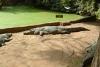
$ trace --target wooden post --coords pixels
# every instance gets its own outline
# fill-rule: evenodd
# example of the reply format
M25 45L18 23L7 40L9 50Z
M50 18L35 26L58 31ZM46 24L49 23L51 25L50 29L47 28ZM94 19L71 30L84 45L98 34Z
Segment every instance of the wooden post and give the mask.
M96 51L92 62L91 67L100 67L100 33L99 35L99 39L98 39Z

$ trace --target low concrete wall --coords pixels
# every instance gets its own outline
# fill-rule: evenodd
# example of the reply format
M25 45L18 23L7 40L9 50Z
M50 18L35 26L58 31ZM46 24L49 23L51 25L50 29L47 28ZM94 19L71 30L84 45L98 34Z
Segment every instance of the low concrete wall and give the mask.
M96 17L94 16L90 16L92 17L88 17L74 21L66 22L62 22L64 23L60 22L48 23L37 25L30 26L20 27L8 28L4 29L0 29L0 34L5 33L15 33L23 31L28 30L32 28L40 27L45 26L58 26L62 24L64 25L62 26L70 25L74 23L86 22L95 21L96 21Z

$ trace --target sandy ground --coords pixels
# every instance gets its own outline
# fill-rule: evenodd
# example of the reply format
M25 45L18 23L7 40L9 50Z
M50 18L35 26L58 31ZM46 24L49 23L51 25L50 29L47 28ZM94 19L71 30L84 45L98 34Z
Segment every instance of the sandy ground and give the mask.
M8 41L5 46L1 47L0 48L0 67L79 67L81 66L83 55L84 57L86 47L90 46L91 45L95 44L96 40L97 41L99 34L98 30L99 30L96 26L92 25L85 24L81 23L76 23L78 24L73 24L70 26L66 26L69 27L84 27L90 30L91 31L87 31L75 32L70 34L66 34L50 35L45 35L42 37L38 35L23 35L23 32L18 33L14 33L12 37L13 41L12 39L9 43Z

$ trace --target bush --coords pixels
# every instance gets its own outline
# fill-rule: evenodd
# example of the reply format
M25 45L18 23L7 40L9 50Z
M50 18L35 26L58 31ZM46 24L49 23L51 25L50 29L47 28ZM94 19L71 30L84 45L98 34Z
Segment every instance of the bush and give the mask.
M2 8L2 5L1 4L8 3L6 4L10 5L8 4L13 5L23 4L28 5L33 5L38 6L38 7L52 10L66 12L77 13L77 14L90 16L95 14L96 9L98 9L97 5L95 4L98 4L99 0L0 0L0 4L1 6L0 7ZM70 9L65 9L65 7L70 7Z
M96 2L95 0L77 0L76 4L77 6L77 13L81 15L86 15L90 16L95 14L95 13L96 7L95 9L96 5L95 6Z
M100 7L96 13L97 18L99 18L100 20Z

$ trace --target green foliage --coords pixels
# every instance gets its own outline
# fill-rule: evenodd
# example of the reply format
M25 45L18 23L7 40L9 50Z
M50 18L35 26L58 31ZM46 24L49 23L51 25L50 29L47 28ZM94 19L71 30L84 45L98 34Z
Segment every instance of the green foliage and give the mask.
M100 19L100 7L96 13L98 19Z
M77 8L77 13L81 15L94 15L95 13L96 8L97 10L97 5L95 5L99 3L96 3L100 1L98 0L0 0L0 4L8 3L9 4L10 2L10 5L16 5L20 4L31 5L38 6L38 7L52 10L59 11L67 12L65 8L63 7L72 7L70 8L75 9L75 12ZM1 5L0 7L2 7ZM69 12L71 12L70 10Z
M2 8L2 4L3 4L2 0L0 0L0 11Z
M66 7L68 7L66 6L77 9L77 13L81 15L89 15L87 16L94 15L95 14L96 6L96 0L43 0L43 4L41 5L44 5L52 10L61 11L65 11L65 12L67 11L63 8ZM48 5L46 5L47 3ZM49 7L47 6L49 5Z
M93 15L96 13L94 12L96 8L95 9L96 5L95 6L96 2L95 0L39 0L37 1L39 5L40 6L41 6L51 9L51 10L60 11L66 12L66 9L65 11L64 7L68 7L67 6L72 8L77 9L77 13L81 15Z
M77 10L78 8L78 13L81 15L94 15L95 13L94 12L96 8L95 9L95 4L96 4L95 0L77 0L76 5L78 6Z

